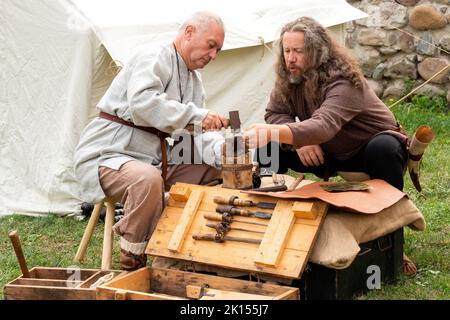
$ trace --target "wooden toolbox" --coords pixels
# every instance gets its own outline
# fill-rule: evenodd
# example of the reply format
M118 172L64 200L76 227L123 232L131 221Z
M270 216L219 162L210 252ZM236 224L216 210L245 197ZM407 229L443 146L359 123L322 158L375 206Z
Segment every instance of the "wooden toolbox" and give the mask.
M59 268L35 267L30 270L30 277L26 278L22 276L8 283L4 288L4 300L96 300L96 284L103 280L108 281L126 272L120 271L107 271L95 269L73 269Z
M308 260L309 255L328 208L326 203L319 201L294 201L272 198L265 196L244 194L237 190L177 183L170 189L170 198L146 249L146 254L156 257L162 257L233 270L240 271L248 275L262 275L293 280L300 278ZM97 299L263 299L299 299L299 289L260 282L255 282L162 268L145 268L111 281L97 288ZM206 224L217 223L210 216L221 219L222 215L216 212L217 205L214 201L215 195L227 198L234 196L255 202L269 202L275 204L275 209L261 209L254 206L244 209L272 214L268 220L252 216L232 216L231 228L226 234L222 242L194 239L194 235L210 235L213 239L217 231Z

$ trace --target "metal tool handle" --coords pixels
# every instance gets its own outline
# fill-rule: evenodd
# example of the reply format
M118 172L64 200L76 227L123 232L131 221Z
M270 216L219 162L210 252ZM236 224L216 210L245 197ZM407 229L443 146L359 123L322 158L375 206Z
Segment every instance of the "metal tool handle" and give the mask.
M15 230L9 233L9 237L11 241L17 258L21 269L22 270L23 278L29 278L31 277L25 260L21 246L19 237L16 230L15 232Z

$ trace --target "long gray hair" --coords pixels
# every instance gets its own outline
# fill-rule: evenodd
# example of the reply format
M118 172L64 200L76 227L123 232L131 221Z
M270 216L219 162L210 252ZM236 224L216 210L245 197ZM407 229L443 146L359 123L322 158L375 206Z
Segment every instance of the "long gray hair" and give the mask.
M309 17L302 17L288 23L283 27L277 44L279 57L275 67L276 74L275 89L275 93L281 97L283 101L287 102L294 86L288 79L289 74L284 57L283 42L282 44L283 35L287 32L304 32L304 53L305 65L301 76L300 83L303 83L303 88L306 101L309 105L317 107L322 103L322 94L321 87L329 83L338 78L345 78L349 80L357 87L362 87L363 76L355 59L329 35L325 28L315 20Z

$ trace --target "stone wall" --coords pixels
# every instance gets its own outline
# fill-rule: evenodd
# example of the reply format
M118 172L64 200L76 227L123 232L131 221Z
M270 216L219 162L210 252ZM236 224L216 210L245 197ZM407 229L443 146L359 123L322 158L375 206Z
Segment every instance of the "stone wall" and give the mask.
M380 98L386 99L390 98L399 99L405 92L405 84L417 86L430 78L450 62L450 0L347 0L351 5L367 13L370 17L347 23L345 40L346 46L352 50L371 86ZM450 68L420 89L419 93L435 95L446 95L450 105Z

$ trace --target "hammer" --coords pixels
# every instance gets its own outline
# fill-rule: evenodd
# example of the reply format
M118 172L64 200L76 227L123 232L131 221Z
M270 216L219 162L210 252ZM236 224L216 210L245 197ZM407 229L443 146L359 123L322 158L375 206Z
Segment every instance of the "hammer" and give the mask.
M31 277L24 257L20 242L19 237L16 230L9 232L9 238L10 238L17 258L21 269L22 270L23 278L29 278Z

